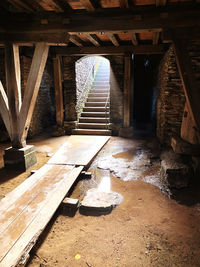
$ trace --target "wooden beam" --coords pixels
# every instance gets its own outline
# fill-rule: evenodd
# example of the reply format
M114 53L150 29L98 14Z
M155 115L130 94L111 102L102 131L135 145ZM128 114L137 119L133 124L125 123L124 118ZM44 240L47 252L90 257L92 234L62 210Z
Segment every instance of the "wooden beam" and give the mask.
M182 120L181 128L181 132L180 136L181 136L183 140L185 140L191 144L200 144L200 131L197 130L196 124L189 110L187 102L185 104Z
M110 41L114 44L112 45L119 46L119 43L114 35L114 34L108 32L108 33L105 34L109 37Z
M6 81L8 96L9 113L10 121L10 136L13 148L20 148L24 146L19 139L19 114L21 107L21 86L20 67L19 50L18 46L15 45L11 43L7 43L5 47L5 63L6 77Z
M23 142L26 138L28 131L34 108L40 85L43 73L45 67L48 54L49 46L45 43L38 43L36 46L28 78L25 90L24 95L23 101L20 113L20 123L19 134L20 138Z
M165 6L167 2L167 0L156 0L156 4L157 8L159 6Z
M153 35L153 45L157 45L159 40L160 32L154 32Z
M31 13L35 10L33 9L27 4L22 0L8 0L9 4L10 3L22 12L26 12Z
M115 46L99 47L61 47L51 48L51 50L54 54L61 55L79 55L77 56L84 55L89 55L87 54L94 55L122 55L126 53L141 54L163 54L165 50L163 45L141 45L137 46L125 46L113 47Z
M0 113L6 128L8 132L9 136L11 136L10 122L9 113L8 99L2 84L0 80Z
M60 5L59 5L57 1L53 0L47 0L43 1L39 0L35 0L43 9L49 11L62 12L64 11Z
M57 31L59 32L39 33L30 33L26 32L6 33L0 33L0 43L10 42L15 43L19 43L17 44L24 43L28 43L45 42L51 44L68 44L69 40L69 34L65 31L64 33L63 31L61 32Z
M75 35L70 35L69 41L80 47L84 46L83 45L81 42L81 40Z
M91 34L87 34L89 33L85 34L85 35L89 41L95 45L97 47L101 46L100 45L100 44L96 36L97 35Z
M57 125L62 126L63 126L64 113L63 102L63 98L62 81L61 66L60 61L60 57L57 57L53 59L54 73L54 85L55 91L56 109L56 117Z
M0 25L3 25L6 31L15 32L40 32L46 33L55 31L68 31L69 33L76 34L80 32L86 32L91 33L98 32L121 31L133 31L137 32L154 30L179 27L191 27L200 26L200 11L199 4L183 4L178 8L170 6L162 7L162 9L154 7L135 7L134 12L130 9L123 10L121 9L113 10L111 14L109 10L103 9L92 12L92 14L88 12L74 13L70 16L64 13L51 15L28 17L28 16L16 14L11 16L0 16ZM42 18L48 19L49 23L46 25L41 25L40 22ZM64 19L67 19L67 23L63 24Z
M120 2L120 8L129 8L129 5L128 0L122 0L118 1Z
M172 35L174 48L176 59L177 64L179 72L182 82L186 98L187 104L188 109L190 114L196 125L197 131L200 132L200 107L199 103L200 95L200 87L197 83L195 79L195 77L192 71L192 67L191 60L189 56L189 53L187 49L187 44L184 40L178 39L175 37L177 36L176 32L173 32Z
M91 1L92 0L80 0L80 3L85 7L87 11L94 11L95 9Z
M124 64L124 122L123 120L124 127L130 127L130 102L131 84L131 57L130 55L126 55L125 57Z
M137 46L138 44L138 42L136 34L137 33L131 32L130 31L129 35L134 46Z

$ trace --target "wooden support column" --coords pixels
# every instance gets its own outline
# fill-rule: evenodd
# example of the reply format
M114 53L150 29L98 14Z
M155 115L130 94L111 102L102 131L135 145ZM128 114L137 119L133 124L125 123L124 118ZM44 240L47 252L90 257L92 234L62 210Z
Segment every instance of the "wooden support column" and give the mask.
M26 144L21 142L19 136L19 114L21 106L21 88L20 69L19 50L18 46L11 43L7 43L5 46L5 62L6 80L7 90L9 111L10 129L10 135L12 146L16 148L20 148L25 146Z
M8 132L9 136L11 135L10 123L9 112L8 99L2 84L0 80L0 113L4 123Z
M24 142L27 136L28 131L33 112L41 81L46 62L48 55L49 46L45 43L37 43L33 57L31 66L25 90L24 95L23 101L20 113L19 137L22 143Z
M63 109L63 98L62 81L62 76L61 71L60 58L58 55L57 57L53 59L54 73L54 85L55 91L56 109L56 119L58 127L63 125L64 114Z
M179 72L182 82L185 94L187 107L188 112L191 117L191 124L193 123L196 125L190 125L192 126L194 130L196 127L196 131L199 136L200 130L200 106L199 102L200 96L200 87L198 83L197 85L196 79L193 73L192 72L192 67L191 60L189 56L189 53L187 49L187 42L184 40L180 39L176 39L177 33L173 32L172 36L174 47L176 58L178 68ZM184 128L185 127L182 127L182 132ZM190 140L186 140L186 141L190 142Z
M129 54L130 55L125 55L124 66L124 127L130 127L130 101L131 83L131 55Z

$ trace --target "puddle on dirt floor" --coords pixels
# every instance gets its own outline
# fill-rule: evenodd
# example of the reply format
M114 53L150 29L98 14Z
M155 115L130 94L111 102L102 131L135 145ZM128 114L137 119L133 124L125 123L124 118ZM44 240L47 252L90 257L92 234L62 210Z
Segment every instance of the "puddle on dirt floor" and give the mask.
M136 154L136 150L134 149L132 149L125 151L117 153L117 154L112 155L112 157L119 159L118 158L124 159L128 161L133 160L133 158L134 158Z
M70 195L71 198L76 198L80 200L78 201L82 201L88 190L94 188L98 188L104 178L110 178L110 171L96 168L94 169L90 169L87 171L92 173L92 175L91 179L85 179L79 180L77 184L74 185L72 193ZM109 187L109 184L108 185Z

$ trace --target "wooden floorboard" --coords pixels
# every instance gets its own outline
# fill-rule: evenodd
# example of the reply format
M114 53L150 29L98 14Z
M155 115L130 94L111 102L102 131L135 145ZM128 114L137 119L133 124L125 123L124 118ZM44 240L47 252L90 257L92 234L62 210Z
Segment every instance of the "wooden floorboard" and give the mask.
M8 213L1 214L2 219L0 227L1 234L0 235L0 266L3 267L15 266L24 254L31 249L38 237L53 215L61 202L82 170L83 170L83 166L76 167L61 165L52 167L51 171L52 175L48 172L42 178L37 185L33 186L31 190L27 190L17 202L12 204L9 208ZM27 201L28 196L31 198ZM7 216L7 222L5 221Z
M53 156L48 162L48 164L57 164L76 165L87 166L99 151L106 143L110 138L109 136L101 136L81 135L72 135Z

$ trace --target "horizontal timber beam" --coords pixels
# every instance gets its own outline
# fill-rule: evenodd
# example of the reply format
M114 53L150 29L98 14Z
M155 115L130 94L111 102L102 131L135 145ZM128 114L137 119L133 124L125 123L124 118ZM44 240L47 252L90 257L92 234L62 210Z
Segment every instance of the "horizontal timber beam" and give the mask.
M42 32L47 33L54 30L67 31L73 34L80 32L88 32L91 34L96 32L119 31L125 31L132 30L136 32L167 28L194 26L200 26L200 4L196 3L194 4L179 6L178 8L174 6L173 7L169 6L156 8L157 7L136 7L133 9L125 9L109 10L102 9L91 12L75 12L69 15L63 12L59 14L39 16L30 14L28 15L18 14L10 16L1 16L0 21L0 27L2 26L5 31L20 32ZM41 24L41 19L48 19L48 24Z
M68 44L69 40L69 34L66 32L62 32L42 33L31 33L23 32L20 32L16 33L0 33L0 43L2 44L6 42L10 42L19 44L29 43L44 42L52 44Z
M51 51L57 55L86 55L90 54L95 55L121 55L126 53L141 54L160 54L164 53L164 46L162 45L141 45L139 46L122 46L116 47L112 46L102 47L61 47L51 48Z

